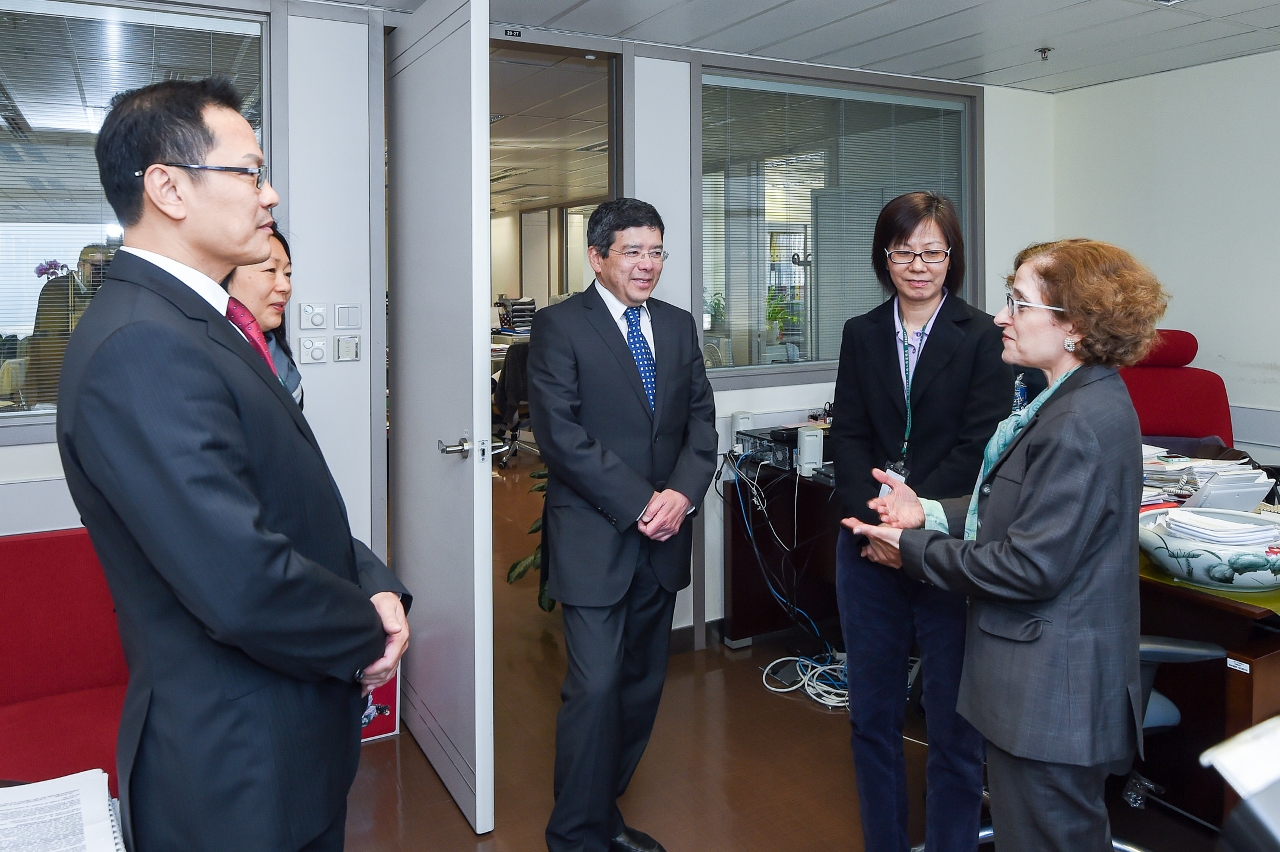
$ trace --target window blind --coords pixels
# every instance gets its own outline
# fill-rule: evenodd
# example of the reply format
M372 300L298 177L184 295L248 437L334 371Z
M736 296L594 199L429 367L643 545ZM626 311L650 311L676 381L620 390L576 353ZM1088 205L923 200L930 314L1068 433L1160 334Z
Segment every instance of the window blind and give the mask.
M53 409L66 340L100 283L123 233L102 191L93 150L98 130L116 93L163 80L227 75L244 97L244 113L256 130L261 131L263 108L261 25L257 22L173 13L22 0L0 0L0 421L27 412Z
M705 352L710 367L837 360L844 321L878 305L886 297L869 262L875 220L885 202L907 191L932 190L950 197L964 221L965 196L965 102L712 76L703 79L703 264Z

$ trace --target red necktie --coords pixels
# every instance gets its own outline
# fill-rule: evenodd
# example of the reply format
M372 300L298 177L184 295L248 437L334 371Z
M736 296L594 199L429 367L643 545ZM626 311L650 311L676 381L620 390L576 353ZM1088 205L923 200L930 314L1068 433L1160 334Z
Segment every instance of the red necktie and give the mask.
M262 330L253 315L244 304L234 297L229 297L226 316L245 336L250 344L264 359L274 375L278 375L266 343Z

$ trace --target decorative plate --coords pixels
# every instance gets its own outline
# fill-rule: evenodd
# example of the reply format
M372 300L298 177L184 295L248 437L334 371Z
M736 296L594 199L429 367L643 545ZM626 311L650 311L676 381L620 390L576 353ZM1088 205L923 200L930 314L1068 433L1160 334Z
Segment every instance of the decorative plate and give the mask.
M1163 522L1168 509L1145 512L1139 518L1139 547L1165 572L1179 580L1205 588L1238 592L1262 592L1280 588L1280 545L1239 547L1193 541L1170 533ZM1238 523L1280 526L1280 518L1238 511L1194 508L1181 510Z

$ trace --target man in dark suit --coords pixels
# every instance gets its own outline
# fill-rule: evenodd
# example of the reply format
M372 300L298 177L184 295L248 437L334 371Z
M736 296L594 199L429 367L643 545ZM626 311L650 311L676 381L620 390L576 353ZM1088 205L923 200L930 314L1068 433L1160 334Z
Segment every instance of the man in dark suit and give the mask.
M712 390L705 374L696 326L690 313L652 298L665 258L662 220L652 205L624 197L598 206L587 223L588 257L597 279L585 292L535 313L528 361L529 395L533 429L549 472L546 496L543 556L549 570L548 593L562 604L568 663L557 724L554 808L545 834L550 852L652 852L663 848L647 834L627 827L617 806L647 745L661 696L676 592L690 583L691 526L684 521L704 497L714 472L717 441Z
M363 694L391 678L409 636L403 612L410 598L391 572L350 532L345 508L312 431L270 366L260 328L217 284L235 267L267 258L273 207L279 198L266 180L263 156L230 82L163 82L115 97L95 149L105 193L124 227L124 243L67 346L58 401L58 441L68 485L103 565L115 603L130 675L117 749L125 839L133 852L164 850L341 850L347 796L358 762Z

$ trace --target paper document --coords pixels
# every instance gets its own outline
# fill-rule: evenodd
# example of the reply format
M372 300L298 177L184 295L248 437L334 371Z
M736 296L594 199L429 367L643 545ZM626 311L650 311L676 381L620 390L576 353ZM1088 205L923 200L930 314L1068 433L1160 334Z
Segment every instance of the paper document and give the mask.
M51 780L0 789L0 848L9 852L124 852L116 814L111 806L106 774L99 768Z
M1265 789L1280 778L1280 717L1276 717L1259 724L1205 751L1199 759L1203 766L1213 766L1242 798L1246 799Z

